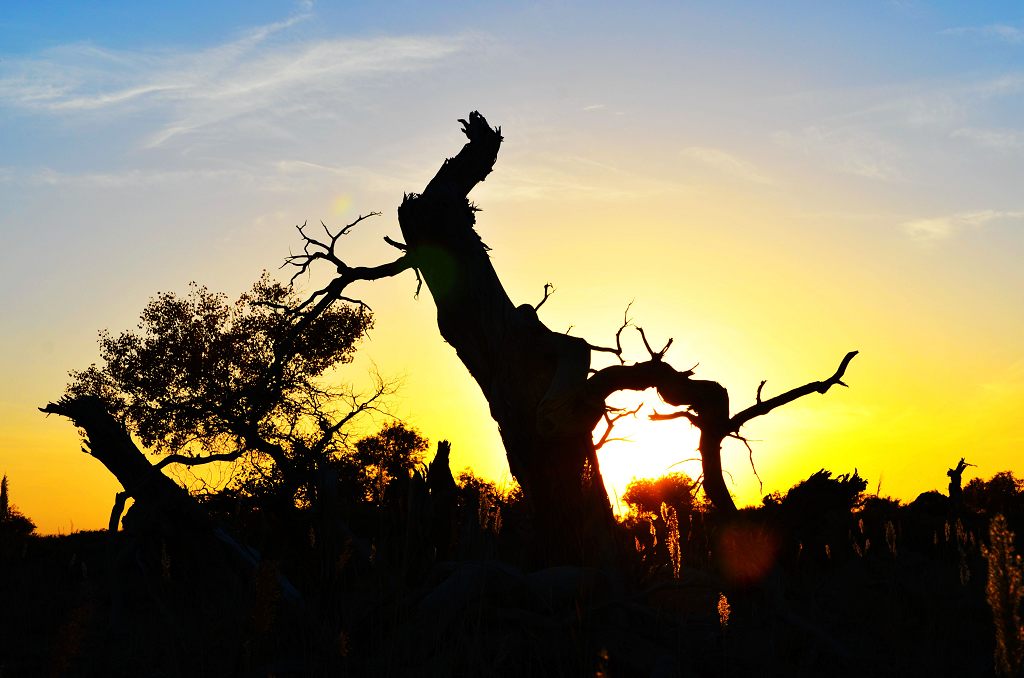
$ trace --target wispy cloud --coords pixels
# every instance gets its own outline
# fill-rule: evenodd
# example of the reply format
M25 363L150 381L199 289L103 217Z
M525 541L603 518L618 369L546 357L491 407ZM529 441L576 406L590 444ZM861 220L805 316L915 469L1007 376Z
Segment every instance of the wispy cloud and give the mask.
M792 148L807 156L820 158L837 171L864 178L883 181L894 181L904 179L904 173L898 166L904 154L898 147L876 131L872 125L847 125L829 126L812 125L796 131L781 131L773 135L774 142L782 146Z
M984 147L1002 151L1010 151L1024 149L1024 133L1015 130L972 128L959 128L950 133L953 138L965 139Z
M938 217L916 219L905 222L901 225L902 230L914 239L925 242L932 242L949 238L967 228L980 228L991 222L1007 220L1024 220L1024 210L1005 211L995 210L981 210Z
M697 161L724 174L750 182L767 185L773 182L752 163L728 152L717 148L695 146L686 148L681 152L683 156Z
M581 200L607 202L615 202L645 199L652 196L669 194L682 190L680 185L668 180L621 168L581 156L543 153L526 157L506 157L501 169L501 182L488 183L479 190L486 191L486 199L491 200Z
M1021 139L1015 132L985 128L994 121L1014 121L1024 87L1024 73L1014 71L980 77L914 82L874 87L809 91L790 97L794 119L805 121L774 133L773 140L779 145L797 152L834 171L875 180L902 183L920 181L929 171L917 161L924 147L931 153L963 154L963 147L950 148L949 138L969 139L979 145L1010 149ZM819 112L806 119L807 111Z
M946 29L939 32L943 35L971 35L996 40L1013 44L1020 44L1024 43L1024 29L1015 26L1003 24L991 24L991 25L972 27L957 27Z
M116 191L126 189L219 185L230 186L233 190L244 187L260 191L290 191L343 178L349 186L364 190L387 191L399 185L414 183L416 176L370 169L362 165L334 166L294 159L282 159L217 168L202 167L181 169L130 169L102 172L65 172L48 167L20 172L12 168L0 166L0 184L14 184L21 187L79 188L103 191Z
M299 40L289 35L289 29L312 16L308 8L283 21L252 29L237 39L197 51L116 51L89 44L64 45L33 56L0 62L0 106L35 111L68 117L141 111L153 115L156 122L142 145L156 148L177 137L200 131L231 131L230 123L256 115L249 128L273 123L301 111L328 110L368 79L426 68L464 49L471 40L466 37L394 36L365 39Z

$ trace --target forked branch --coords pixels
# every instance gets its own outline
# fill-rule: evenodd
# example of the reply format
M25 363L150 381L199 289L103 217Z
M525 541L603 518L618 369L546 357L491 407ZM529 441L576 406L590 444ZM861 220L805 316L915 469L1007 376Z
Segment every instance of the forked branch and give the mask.
M595 451L600 449L608 442L615 440L625 440L621 438L611 438L610 435L616 423L623 418L627 416L635 416L643 406L643 402L635 408L631 410L619 409L612 409L606 410L603 417L606 424L606 427L598 441L594 442L594 447Z
M545 283L544 285L543 298L534 306L534 310L538 311L555 291L554 285L550 283Z
M294 282L299 276L308 272L311 265L318 260L323 260L333 264L337 267L339 273L343 273L347 266L335 250L339 239L350 232L358 224L368 218L380 215L380 212L371 212L365 215L360 215L352 222L345 226L336 233L332 233L322 220L321 224L327 237L327 242L320 241L306 233L306 223L295 227L303 239L303 252L299 254L289 254L281 268L292 266L298 269L290 279L290 284Z
M629 317L629 311L633 303L631 300L624 311L622 323L616 332L615 337L615 348L604 347L588 343L587 344L591 351L610 353L614 355L618 358L620 365L624 365L625 361L621 339L623 331L632 325L632 321Z
M656 352L652 349L644 331L641 327L636 327L637 330L649 355L651 360L658 361L662 360L674 341L674 339L670 338L662 349Z
M314 292L297 306L285 310L291 315L305 316L298 324L303 325L309 317L316 317L335 302L340 300L366 307L365 302L343 296L344 289L351 283L362 280L375 280L396 275L410 268L416 268L406 246L385 236L385 241L406 253L394 261L373 267L351 267L341 257L337 250L338 240L350 232L356 225L373 216L380 216L378 211L359 216L353 221L334 233L321 221L327 240L319 240L306 232L306 224L296 227L303 240L303 249L301 254L290 254L280 268L291 266L297 269L290 279L291 284L300 276L309 273L314 262L321 260L333 264L339 275L326 286Z

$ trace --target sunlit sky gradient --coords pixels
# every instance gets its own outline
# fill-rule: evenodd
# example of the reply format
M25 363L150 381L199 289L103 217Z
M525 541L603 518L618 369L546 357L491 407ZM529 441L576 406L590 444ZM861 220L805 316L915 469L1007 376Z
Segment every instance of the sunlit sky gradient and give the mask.
M669 360L729 387L735 409L751 403L761 378L767 395L830 375L847 350L862 350L846 375L851 388L807 398L748 426L765 491L785 488L819 468L859 472L884 493L910 499L923 490L945 487L945 470L965 454L979 476L1021 466L1024 415L1024 11L1019 3L786 3L784 7L718 2L681 8L672 3L295 3L247 2L0 4L0 314L0 473L9 474L12 500L47 533L105 525L117 482L80 448L73 426L34 409L61 394L68 371L96 360L96 330L132 328L148 297L196 280L235 296L297 244L293 225L307 220L339 225L373 209L385 214L361 226L347 241L350 262L373 265L394 257L380 238L399 235L395 211L404 191L417 191L463 142L455 120L478 108L507 137L494 173L471 197L483 208L478 228L514 301L536 303L546 281L558 288L540 312L545 323L609 344L626 308L656 343L675 337ZM477 387L436 331L433 306L410 275L354 289L376 310L376 330L345 377L359 382L371 364L405 382L394 411L432 438L452 439L454 464L498 479L508 473L496 431ZM695 456L686 423L632 424L620 430L635 442L608 444L601 461L618 494L632 475L658 475L674 462ZM762 494L741 445L726 447L725 464L740 503L757 502ZM628 336L634 359L644 357L640 342Z

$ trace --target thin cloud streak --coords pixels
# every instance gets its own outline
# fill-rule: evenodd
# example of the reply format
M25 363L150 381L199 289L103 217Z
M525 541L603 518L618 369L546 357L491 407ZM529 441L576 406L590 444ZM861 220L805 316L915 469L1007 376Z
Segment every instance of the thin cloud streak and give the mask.
M114 51L87 44L64 45L33 57L8 61L0 66L0 106L75 118L88 114L143 113L155 116L158 127L147 136L142 147L157 148L180 136L211 128L218 133L234 133L227 123L247 115L271 126L283 117L304 111L336 109L338 100L367 78L408 72L426 68L465 49L474 39L465 36L447 37L400 36L309 41L290 40L282 33L312 15L307 12L276 23L254 29L234 41L198 51Z
M970 141L980 146L1001 151L1011 151L1024 149L1024 133L1013 130L997 129L961 128L951 132L951 137Z
M752 163L718 148L694 146L686 148L681 152L683 156L697 161L724 174L747 181L764 185L769 185L774 182L765 175Z
M914 162L923 141L930 140L930 148L954 150L948 146L949 139L964 139L984 147L1013 151L1022 140L1020 133L1006 129L988 129L991 120L1010 115L1024 92L1024 73L1008 72L996 76L943 82L906 83L896 86L808 91L789 98L797 117L801 110L821 108L822 112L802 125L776 131L771 138L780 147L793 150L835 172L883 182L906 184L921 180L927 169Z
M414 181L415 176L402 176L375 171L359 165L347 166L330 166L302 160L286 159L226 168L199 168L172 170L144 169L130 169L122 171L70 173L46 167L26 173L0 166L0 183L26 187L82 188L99 191L116 191L124 189L157 188L172 186L177 188L220 183L235 189L242 186L261 191L291 191L317 183L328 182L339 177L345 179L350 188L383 192Z
M917 219L905 222L901 226L903 231L916 240L924 242L933 242L947 239L967 228L980 228L991 222L1007 220L1019 220L1024 219L1024 210L1003 211L995 210L979 210L981 211L965 212L939 217Z
M998 40L999 41L1014 44L1020 44L1024 43L1024 29L1009 25L1003 24L992 24L992 25L973 27L956 27L947 29L940 31L940 35L952 35L956 36L967 35L971 35Z
M904 179L904 173L899 166L904 154L901 149L882 135L872 126L849 126L833 128L817 125L811 125L799 130L777 132L771 136L775 143L785 148L791 148L809 157L817 158L832 169L841 173L878 181L899 181Z

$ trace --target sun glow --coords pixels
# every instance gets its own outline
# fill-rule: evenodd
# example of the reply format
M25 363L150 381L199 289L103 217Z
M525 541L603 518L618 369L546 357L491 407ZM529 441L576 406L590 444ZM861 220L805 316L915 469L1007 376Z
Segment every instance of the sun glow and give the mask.
M346 215L351 209L353 201L351 196L347 194L337 196L332 202L331 208L334 216L338 217Z
M701 464L697 449L699 432L684 418L665 421L650 421L648 416L655 411L667 412L673 409L662 402L653 389L639 393L618 393L609 401L612 406L629 410L641 407L634 416L626 416L616 421L607 441L598 452L598 459L609 498L617 515L628 513L628 507L620 499L631 481L640 478L657 478L673 472L684 473L697 480L701 473ZM595 439L599 441L608 425L603 420L595 430Z

